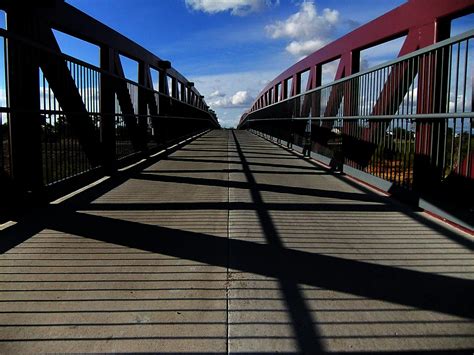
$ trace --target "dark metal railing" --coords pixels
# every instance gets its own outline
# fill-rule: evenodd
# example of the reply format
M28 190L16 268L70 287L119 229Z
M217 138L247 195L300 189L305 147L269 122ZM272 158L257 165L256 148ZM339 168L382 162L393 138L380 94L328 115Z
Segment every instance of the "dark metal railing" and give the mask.
M5 82L0 83L2 98L0 102L2 148L0 155L1 188L5 187L5 181L23 193L43 192L59 184L64 185L72 178L80 177L89 172L110 173L131 160L138 160L179 140L207 129L219 127L216 117L208 108L191 83L184 84L185 79L167 64L159 74L159 87L154 86L145 62L140 64L141 79L137 82L125 78L117 54L105 46L101 47L101 60L101 68L59 52L49 34L51 30L46 26L45 44L11 30L0 30L4 60L0 68L5 74ZM121 46L129 45L129 40L119 37ZM171 88L163 82L163 78L171 78ZM59 6L72 11L69 5L59 2ZM146 50L131 46L135 52L143 51L147 55ZM146 58L153 62L155 57ZM94 26L104 26L95 22ZM40 19L40 28L44 29ZM179 86L179 95L175 92ZM93 21L86 17L85 21Z
M243 118L240 127L254 130L276 138L289 144L304 146L335 168L355 169L391 182L393 186L412 191L446 197L472 207L474 168L474 131L472 107L474 103L473 85L474 51L473 44L474 30L365 71L250 112Z

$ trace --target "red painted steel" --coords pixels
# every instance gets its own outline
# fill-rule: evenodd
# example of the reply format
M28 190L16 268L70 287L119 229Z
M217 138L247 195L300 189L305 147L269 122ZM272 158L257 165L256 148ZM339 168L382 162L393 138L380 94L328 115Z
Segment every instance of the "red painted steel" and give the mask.
M449 24L452 19L463 15L472 12L474 8L474 0L409 0L408 2L366 24L315 52L292 66L279 75L263 89L251 107L250 112L270 104L267 93L279 85L281 88L279 98L281 100L299 93L299 82L301 73L309 70L310 74L306 86L307 90L317 87L320 82L321 65L339 58L340 62L336 73L335 80L348 76L358 71L360 51L405 35L406 39L399 54L401 56L449 37ZM338 105L337 92L333 91L329 102ZM291 93L287 93L285 82L292 79ZM385 111L381 103L376 105L374 112ZM390 76L387 81L387 86L398 79ZM332 109L329 103L324 115L329 115ZM244 114L240 122L248 115Z

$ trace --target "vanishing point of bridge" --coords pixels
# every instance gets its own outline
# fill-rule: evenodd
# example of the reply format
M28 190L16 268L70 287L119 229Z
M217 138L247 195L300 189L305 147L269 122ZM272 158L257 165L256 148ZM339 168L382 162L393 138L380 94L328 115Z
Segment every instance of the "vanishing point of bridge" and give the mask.
M267 85L240 122L239 130L223 130L197 89L171 65L116 32L59 0L49 7L21 9L7 1L0 4L7 14L7 30L0 30L4 41L7 101L2 108L0 259L0 353L50 352L297 353L366 353L405 352L472 353L474 348L473 133L473 30L450 38L449 21L473 11L473 1L410 1L296 63ZM60 53L51 28L56 28L101 46L100 68ZM360 50L400 35L407 36L399 59L363 71L358 67ZM139 82L124 79L120 55L132 57L139 65ZM321 85L321 66L336 58L341 59L334 83Z

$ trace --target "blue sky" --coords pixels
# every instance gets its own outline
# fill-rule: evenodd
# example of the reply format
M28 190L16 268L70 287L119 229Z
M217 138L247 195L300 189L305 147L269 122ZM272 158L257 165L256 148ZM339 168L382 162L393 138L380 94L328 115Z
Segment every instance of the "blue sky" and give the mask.
M404 0L364 0L352 1L318 0L133 0L65 0L69 3L133 40L162 58L171 61L173 66L190 80L195 82L197 88L206 98L207 103L216 110L222 126L234 126L240 117L267 82L304 56L357 27L404 3ZM58 33L57 37L63 51L97 65L99 58L98 48L76 41ZM382 49L364 52L366 64L375 64L395 57L403 40L396 40ZM123 63L126 74L132 81L137 79L136 63L127 61ZM328 81L335 69L335 65L328 65L325 73ZM473 26L465 21L459 27L466 30Z
M240 117L266 83L315 47L287 50L288 46L297 39L288 34L275 36L271 26L276 26L298 13L304 13L304 2L291 0L136 0L65 0L69 3L123 34L164 59L170 60L173 66L195 83L197 88L206 98L207 103L216 110L223 126L234 126ZM365 0L354 3L331 0L306 1L306 5L314 8L316 19L314 26L306 23L308 35L303 35L305 41L310 41L313 34L323 43L337 38L364 23L403 3L403 0ZM98 50L80 46L59 36L63 51L78 55L96 64L98 60ZM124 64L127 73L132 79L137 76L135 64ZM336 13L336 20L328 24L324 19ZM318 30L325 33L317 35Z

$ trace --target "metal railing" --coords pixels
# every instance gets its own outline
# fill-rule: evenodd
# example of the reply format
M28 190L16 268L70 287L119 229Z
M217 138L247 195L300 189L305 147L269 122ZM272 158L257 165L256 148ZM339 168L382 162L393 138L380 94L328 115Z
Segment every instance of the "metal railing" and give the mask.
M2 70L7 78L13 56L8 57L7 50L31 54L35 59L40 58L51 63L59 63L67 68L67 72L58 67L46 75L39 66L32 81L38 85L34 90L38 93L36 109L27 108L23 109L13 108L9 105L9 89L8 80L0 84L5 89L3 98L0 102L2 148L0 156L0 171L3 176L15 181L15 174L12 168L12 162L16 150L31 150L33 157L35 153L35 139L31 143L31 148L25 146L19 147L15 137L11 137L12 119L17 121L17 127L21 126L20 120L36 120L39 132L23 132L38 137L41 167L38 173L41 180L39 188L51 186L82 174L101 168L120 165L120 160L127 158L141 157L170 144L178 139L212 127L218 127L217 121L204 107L198 106L197 102L190 104L184 95L176 98L111 73L72 57L49 49L0 29L4 61ZM122 89L108 100L115 100L107 105L113 111L104 111L104 80ZM139 95L149 98L144 113L139 112ZM48 76L54 77L56 81L55 87L49 83ZM60 102L68 102L69 108L62 107ZM112 144L113 156L107 156ZM66 85L74 85L73 90L64 90L71 88ZM106 123L112 117L113 125ZM154 114L152 109L150 102L154 102ZM69 78L63 77L66 72Z
M473 189L474 169L473 135L474 75L474 30L465 33L368 70L252 111L242 118L240 127L255 130L292 144L304 146L311 151L329 159L332 166L338 168L345 165L389 181L398 187L413 191L448 196L457 191L456 198L471 206Z

